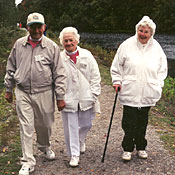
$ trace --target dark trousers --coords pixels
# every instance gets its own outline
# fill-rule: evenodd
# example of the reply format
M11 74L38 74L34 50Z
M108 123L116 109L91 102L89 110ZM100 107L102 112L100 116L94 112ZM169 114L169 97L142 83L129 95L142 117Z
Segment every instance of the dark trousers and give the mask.
M122 127L123 131L124 129L124 134L125 134L122 142L122 146L124 151L132 152L136 146L136 150L145 150L145 149L147 145L147 141L145 138L146 130L148 123L148 113L150 109L150 107L144 107L140 108L134 107L124 106L123 110Z

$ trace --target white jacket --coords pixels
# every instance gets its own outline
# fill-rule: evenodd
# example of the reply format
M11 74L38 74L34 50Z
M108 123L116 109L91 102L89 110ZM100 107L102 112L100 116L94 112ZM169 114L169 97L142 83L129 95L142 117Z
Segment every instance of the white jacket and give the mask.
M122 43L118 49L113 61L111 68L111 72L112 80L113 84L121 84L121 90L119 93L119 97L121 104L129 106L136 107L154 106L161 96L162 90L164 84L164 80L167 75L167 61L166 56L163 51L160 45L152 36L145 46L140 43L137 38L137 35L135 35L126 40Z
M66 53L65 49L61 52L61 56L63 59L64 66L66 70L67 76L67 88L65 96L65 100L66 106L63 110L63 111L68 112L73 112L78 111L78 105L79 103L80 110L84 111L89 109L93 107L97 99L97 97L100 93L101 92L101 88L100 84L101 80L99 69L97 63L92 54L88 50L78 47L77 46L78 53L79 51L79 56L77 56L77 61L75 65L74 63Z

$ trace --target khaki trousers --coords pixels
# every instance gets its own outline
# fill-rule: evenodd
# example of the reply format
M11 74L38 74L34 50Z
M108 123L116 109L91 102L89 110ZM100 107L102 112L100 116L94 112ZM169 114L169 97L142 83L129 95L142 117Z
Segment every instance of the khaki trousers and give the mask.
M46 149L46 148L50 146L50 142L49 141L51 134L51 128L52 124L54 121L54 113L55 107L54 98L54 94L52 90L49 90L41 93L33 94L27 94L19 89L17 87L15 91L16 99L16 109L20 124L20 134L21 138L22 150L23 155L22 162L31 165L35 165L36 161L33 155L33 138L34 130L36 130L38 147L43 153Z

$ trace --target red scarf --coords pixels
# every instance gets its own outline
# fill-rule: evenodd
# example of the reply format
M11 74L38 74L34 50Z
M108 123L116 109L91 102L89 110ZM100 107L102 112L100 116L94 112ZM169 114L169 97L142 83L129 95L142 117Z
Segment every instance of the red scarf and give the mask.
M70 57L70 58L76 65L76 58L79 54L78 50L75 54L71 54L70 56L67 52L68 57L69 55Z
M41 44L41 40L39 41L35 41L35 42L30 39L30 38L29 36L28 41L32 47L33 48L35 48L40 42Z

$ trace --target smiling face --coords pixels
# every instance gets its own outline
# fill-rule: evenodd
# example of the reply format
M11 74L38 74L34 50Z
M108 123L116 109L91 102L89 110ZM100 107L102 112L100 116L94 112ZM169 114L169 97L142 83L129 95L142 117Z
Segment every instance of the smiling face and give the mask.
M65 49L69 52L74 52L75 51L77 47L78 41L76 41L74 35L71 33L66 33L65 35L64 33L63 40L63 45Z
M34 39L40 39L42 37L44 30L45 32L46 25L41 24L37 23L33 23L35 24L32 24L27 27L31 37Z
M142 44L146 44L151 37L152 36L152 32L151 28L147 25L145 26L139 26L138 29L137 33L138 37L138 39Z

